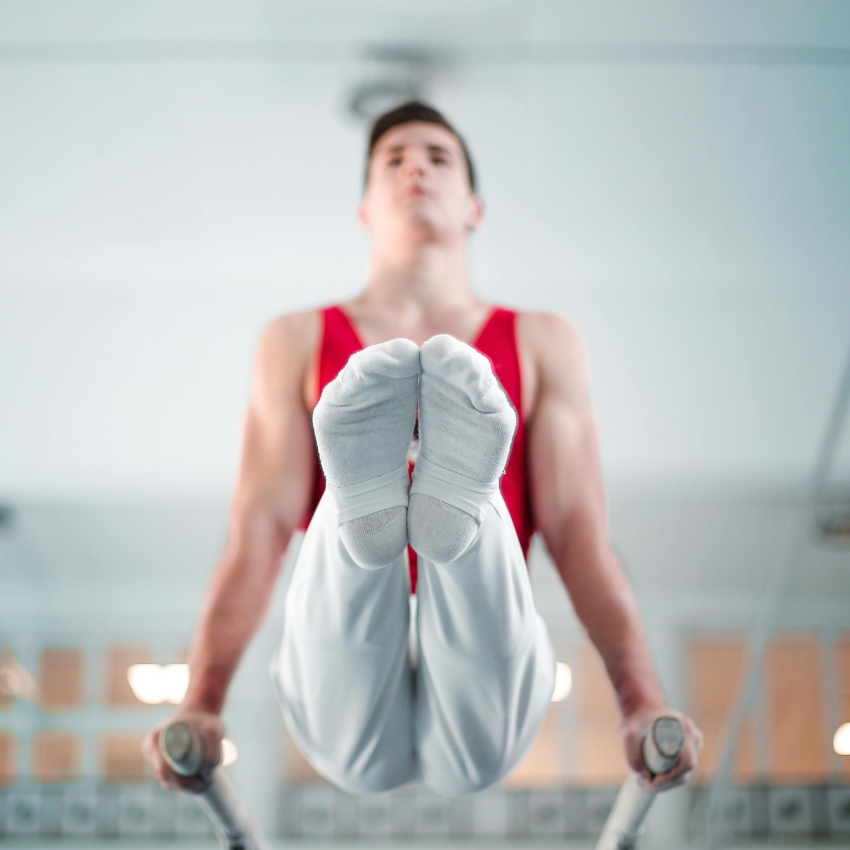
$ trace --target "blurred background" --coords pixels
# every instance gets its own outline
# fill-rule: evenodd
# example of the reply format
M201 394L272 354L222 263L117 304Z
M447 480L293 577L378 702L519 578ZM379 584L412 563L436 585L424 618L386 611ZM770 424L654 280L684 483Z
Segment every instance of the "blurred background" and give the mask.
M277 314L351 298L364 286L369 242L355 224L369 117L415 94L434 102L465 135L477 165L488 220L473 239L472 277L481 298L568 315L579 325L589 349L614 541L634 584L669 701L694 717L707 736L703 761L689 786L660 797L649 820L646 847L706 846L710 810L713 846L821 846L850 840L850 626L850 426L832 428L836 447L820 486L810 485L850 351L850 5L842 0L742 0L714 2L569 2L565 0L174 0L170 2L0 2L0 842L12 846L215 846L196 801L159 791L141 758L137 744L186 689L185 655L206 583L223 545L255 345L263 326ZM539 540L531 555L532 582L562 665L559 690L536 748L505 784L471 800L449 802L416 788L357 801L322 782L287 738L266 670L280 632L285 573L266 624L245 658L226 707L232 776L258 823L281 844L455 842L592 846L627 768L620 750L614 696Z

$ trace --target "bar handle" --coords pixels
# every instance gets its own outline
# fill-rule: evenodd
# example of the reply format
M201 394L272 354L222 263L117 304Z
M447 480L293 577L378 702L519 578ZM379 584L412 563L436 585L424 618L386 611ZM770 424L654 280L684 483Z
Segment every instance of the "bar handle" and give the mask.
M238 794L230 779L222 769L215 768L208 791L197 795L199 802L206 811L214 826L222 847L226 850L266 850L266 843L249 818ZM205 754L203 741L190 725L182 721L176 721L168 726L160 735L160 749L163 757L175 773L185 777L198 776L204 762Z
M640 829L657 792L646 790L639 785L637 773L633 773L625 780L597 843L596 850L634 850L638 845ZM677 763L686 740L686 731L683 723L676 717L659 717L643 737L642 750L644 763L652 774L660 774L672 769Z

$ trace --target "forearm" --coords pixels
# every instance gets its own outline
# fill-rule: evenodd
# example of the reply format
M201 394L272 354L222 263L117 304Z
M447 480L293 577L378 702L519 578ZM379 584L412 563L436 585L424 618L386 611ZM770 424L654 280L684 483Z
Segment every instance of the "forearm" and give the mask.
M663 708L666 702L662 687L658 679L646 636L633 596L630 591L626 594L613 594L609 597L601 597L591 611L585 611L580 615L591 639L603 659L624 717L648 708Z
M563 546L555 559L573 603L575 611L604 662L624 717L645 709L664 707L666 701L653 663L649 646L634 594L616 556L608 545L588 545L579 539Z
M222 709L229 685L244 652L266 615L279 572L286 541L266 535L266 540L254 540L247 546L234 538L228 545L214 573L204 601L200 618L193 639L189 657L190 683L182 706L189 710L217 713Z

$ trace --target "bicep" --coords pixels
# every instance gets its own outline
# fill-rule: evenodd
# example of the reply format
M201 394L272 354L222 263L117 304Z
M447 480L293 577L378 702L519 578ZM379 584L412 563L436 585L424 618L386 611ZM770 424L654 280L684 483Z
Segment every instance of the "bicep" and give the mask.
M282 406L271 414L260 414L251 406L246 417L242 455L233 512L242 518L262 512L278 527L279 533L287 537L296 529L307 509L315 472L315 452L309 415L302 405L294 404Z
M303 395L304 368L309 352L278 332L263 340L258 353L251 398L245 421L243 445L238 481L232 509L231 524L236 532L267 526L286 544L307 510L315 473L316 461L311 421Z
M529 438L529 458L531 469L531 496L536 523L554 556L579 539L588 544L602 545L606 534L605 507L600 465L596 422L589 402L574 403L557 395L544 395L540 401Z
M633 604L628 581L608 542L606 508L599 456L596 424L590 405L580 410L572 410L563 404L553 403L546 410L541 404L541 416L535 424L537 432L529 444L534 482L532 493L539 527L578 616L595 639L599 638L600 629L615 627L612 611L630 610Z
M601 481L596 423L589 397L587 356L579 333L572 323L560 317L547 314L526 314L523 337L535 362L537 398L529 423L528 446L532 505L536 523L554 556L577 531L597 530L601 521L604 536L604 500Z

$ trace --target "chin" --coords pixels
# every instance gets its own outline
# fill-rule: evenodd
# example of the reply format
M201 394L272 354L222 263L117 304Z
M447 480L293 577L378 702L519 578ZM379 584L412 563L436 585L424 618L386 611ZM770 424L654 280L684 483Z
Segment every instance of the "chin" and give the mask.
M446 228L433 216L414 213L406 216L406 224L407 228L423 232L432 234L436 236Z

